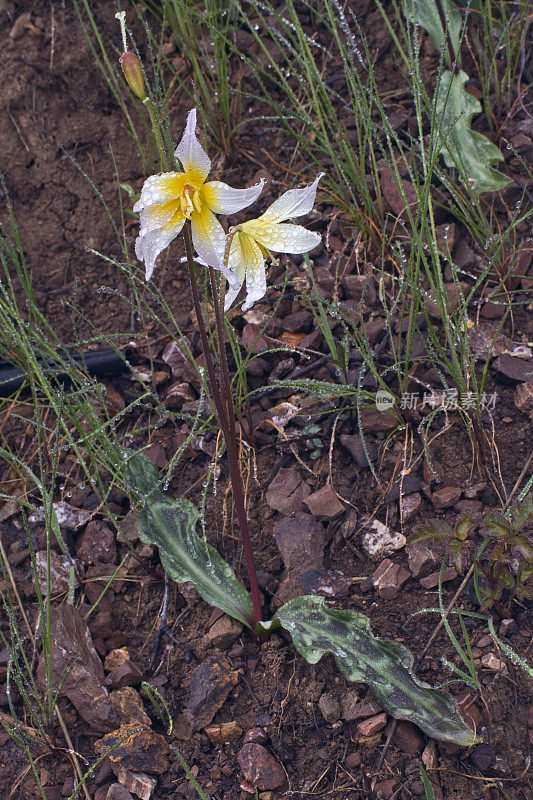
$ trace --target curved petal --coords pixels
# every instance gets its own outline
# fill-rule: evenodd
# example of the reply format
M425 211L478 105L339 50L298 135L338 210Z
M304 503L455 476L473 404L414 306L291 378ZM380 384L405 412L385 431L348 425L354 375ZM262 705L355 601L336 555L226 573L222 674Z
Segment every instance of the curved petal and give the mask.
M220 181L212 181L205 183L201 190L204 201L215 214L231 214L236 213L252 204L259 196L263 188L265 182L262 178L259 183L251 187L243 189L235 189Z
M173 199L165 203L148 207L140 211L140 235L144 235L149 232L165 226L170 223L176 212L181 210L179 199Z
M240 291L244 282L246 273L246 267L239 234L237 232L232 241L229 257L229 264L236 281L234 286L229 286L226 293L224 310L226 311L230 308Z
M184 133L175 151L175 155L179 158L186 172L189 171L200 174L205 181L211 167L211 162L207 154L200 144L195 134L196 122L196 109L193 109L189 112Z
M321 237L318 233L307 230L304 226L286 223L277 223L256 228L253 235L257 242L262 245L267 249L274 252L279 252L291 254L304 253L316 247L321 241Z
M263 297L267 289L265 265L265 258L258 244L246 232L241 230L235 234L230 251L229 262L230 268L241 283L244 277L246 281L247 296L242 308L246 312L253 304ZM227 293L232 303L235 296L231 292Z
M149 207L164 204L173 199L176 199L181 193L185 184L185 177L184 173L176 172L168 172L150 176L146 180L143 185L140 198L135 204L133 208L133 212L139 212Z
M175 216L169 224L161 228L145 232L141 231L135 243L135 251L137 258L145 263L146 274L145 278L148 282L154 272L156 258L171 242L182 230L185 220L184 216L181 214Z
M236 279L232 271L223 265L223 255L225 250L226 236L222 226L207 206L203 205L200 211L195 210L191 215L191 228L194 247L199 257L213 268L221 270L233 288L236 284Z
M278 222L307 214L311 211L315 201L318 183L325 173L319 173L314 182L302 189L295 189L287 191L276 200L259 219L262 222Z

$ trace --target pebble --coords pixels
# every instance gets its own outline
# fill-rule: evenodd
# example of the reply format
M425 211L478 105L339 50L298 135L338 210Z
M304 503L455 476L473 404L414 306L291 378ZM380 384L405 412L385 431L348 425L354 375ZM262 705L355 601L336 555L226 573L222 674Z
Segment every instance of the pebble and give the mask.
M419 581L422 586L427 589L435 588L439 583L441 572L438 570L429 575L420 579ZM452 566L443 570L442 577L442 582L444 583L453 580L457 577L457 572Z
M319 698L318 707L325 721L330 724L338 721L341 716L341 705L337 699L332 695L328 693L325 693Z
M169 747L164 737L145 727L141 727L136 723L122 724L119 729L108 734L94 743L95 752L100 755L108 754L109 760L119 768L136 772L144 772L156 774L165 774L169 768Z
M127 788L119 783L113 783L108 789L106 796L106 800L133 800L133 796Z
M117 557L117 553L115 535L111 529L102 521L98 520L91 520L78 538L76 549L77 556L83 564L93 564L96 562L100 562L108 564L114 564Z
M460 499L462 494L462 490L460 487L448 486L437 490L433 494L431 498L433 505L436 510L441 510L453 507Z
M356 751L356 752L351 753L346 757L345 762L347 769L353 769L361 765L362 761L362 757L360 753Z
M151 777L143 772L131 772L126 769L120 769L117 775L118 781L129 790L142 800L150 800L151 797L157 783L156 779Z
M514 404L522 413L528 414L533 411L533 382L525 382L517 386L514 395Z
M225 614L218 619L213 624L205 635L203 641L206 646L212 646L226 651L243 632L243 625L238 621Z
M243 745L238 755L238 761L246 779L255 787L260 791L265 791L277 789L285 782L285 773L282 767L270 754L263 746L257 743L250 743Z
M506 664L493 653L489 653L482 656L481 661L482 665L487 668L491 670L496 672L500 672L505 675L508 675L508 669Z
M415 543L407 547L408 566L411 573L414 578L426 577L430 572L434 570L438 562L435 553L425 543Z
M205 728L205 732L211 741L215 744L223 744L227 742L238 741L242 735L243 731L239 724L235 721L231 721L219 724L211 725Z
M398 721L394 735L394 740L399 748L403 752L409 755L415 756L421 754L424 748L424 738L417 728L412 724L406 721Z
M257 743L261 744L265 743L269 739L265 731L262 727L256 726L246 731L243 742L244 744L251 743Z
M318 520L322 522L327 522L337 517L345 511L345 507L340 501L336 493L331 484L327 484L321 489L305 498L304 502L312 515Z
M387 722L387 716L384 712L364 720L356 725L360 734L365 737L372 736L384 728Z
M401 511L402 521L405 523L410 521L417 513L421 507L422 503L422 499L419 491L402 498L400 507Z
M363 441L360 435L354 435L342 434L340 438L341 444L346 448L358 466L365 468L369 466L369 462L375 462L377 458L377 451L374 445L368 440L365 441L365 445L363 445Z
M378 782L372 787L376 797L379 797L383 800L390 800L394 793L398 782L393 778L385 781Z
M410 572L403 567L393 562L389 559L384 559L372 575L372 583L378 594L382 599L391 600L396 598L401 587L411 576Z

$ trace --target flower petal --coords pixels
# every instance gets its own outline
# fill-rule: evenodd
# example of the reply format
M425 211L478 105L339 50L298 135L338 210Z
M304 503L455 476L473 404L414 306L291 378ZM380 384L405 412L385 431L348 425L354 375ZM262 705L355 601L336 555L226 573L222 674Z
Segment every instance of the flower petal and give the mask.
M234 286L229 286L226 292L224 310L226 311L230 308L240 291L244 282L246 273L246 265L239 235L235 234L230 248L229 263L236 282Z
M181 214L176 214L169 224L155 230L141 231L135 243L135 252L137 257L140 261L144 261L146 270L146 281L150 279L154 271L156 258L171 242L181 232L186 218Z
M140 235L144 235L149 232L165 226L170 223L176 212L181 211L179 199L172 199L165 203L148 207L140 211Z
M302 189L295 189L287 191L270 206L267 210L259 219L260 221L271 222L278 222L307 214L311 211L315 201L318 183L325 173L319 173L314 182Z
M246 282L247 296L241 310L246 311L256 302L263 297L267 289L265 265L265 258L260 248L253 238L248 235L242 230L235 234L230 251L229 260L229 265L239 282L239 289L245 277ZM238 293L229 290L225 307L227 309Z
M212 212L207 206L203 205L200 211L195 210L191 215L191 228L194 247L199 257L213 268L221 270L232 287L236 285L236 279L231 270L223 265L223 255L225 250L226 238L224 230Z
M202 194L204 201L215 214L231 214L236 213L252 204L260 194L263 188L265 182L262 178L259 183L251 187L243 189L235 189L220 181L212 181L205 183L202 189Z
M177 172L169 172L150 176L146 180L143 185L140 198L135 204L133 208L133 212L139 212L149 207L164 204L173 199L176 199L182 192L185 182L185 177L183 173Z
M275 253L305 253L318 245L322 240L320 234L313 231L309 231L301 225L292 225L287 222L280 224L269 226L270 230L268 236L262 236L258 240L267 250L271 250Z
M198 172L205 181L211 167L211 162L207 154L200 144L195 134L196 122L196 109L192 109L188 115L186 126L183 136L176 149L175 154L182 164L185 171Z

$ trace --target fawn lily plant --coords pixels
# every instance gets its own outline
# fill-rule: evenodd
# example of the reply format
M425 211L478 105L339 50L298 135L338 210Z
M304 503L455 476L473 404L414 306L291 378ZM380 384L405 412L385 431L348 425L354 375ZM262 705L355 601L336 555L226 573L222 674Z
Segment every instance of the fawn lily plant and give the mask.
M152 276L157 256L175 239L182 230L186 221L190 220L193 244L198 256L207 263L217 268L222 268L218 254L225 248L225 232L215 214L233 214L247 207L257 199L263 188L264 180L249 188L235 189L220 181L206 181L211 168L211 161L196 137L196 109L189 112L184 133L175 151L175 155L182 165L183 172L173 171L150 176L143 185L140 198L133 210L140 213L140 231L135 246L136 257L145 263L147 281ZM224 273L231 287L235 287L237 282L232 272L226 269Z
M229 309L239 292L242 285L246 281L247 296L242 308L245 312L266 293L266 279L265 262L267 258L273 259L272 253L302 254L318 246L322 237L317 233L309 231L302 226L288 223L284 221L308 214L314 205L318 183L325 173L320 173L313 183L302 189L289 190L280 197L258 218L244 222L231 230L229 240L229 252L225 253L223 260L238 283L230 283L225 302L225 310Z

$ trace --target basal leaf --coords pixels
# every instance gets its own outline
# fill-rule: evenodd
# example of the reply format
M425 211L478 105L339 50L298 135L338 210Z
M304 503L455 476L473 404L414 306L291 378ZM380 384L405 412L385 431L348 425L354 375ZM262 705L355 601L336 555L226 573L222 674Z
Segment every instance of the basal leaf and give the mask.
M191 581L206 602L240 621L248 627L252 626L254 617L251 599L244 586L239 582L230 566L215 549L195 533L199 512L193 504L184 498L172 498L161 492L158 486L159 475L156 468L146 456L138 453L128 458L127 477L129 486L144 499L144 505L140 514L138 530L139 538L144 542L156 545L159 549L161 561L168 575L176 582Z
M297 650L311 664L317 663L326 652L333 655L339 668L348 679L369 684L376 699L393 717L413 722L431 737L468 747L479 740L461 717L455 700L444 691L432 688L413 674L414 659L409 650L399 643L379 639L372 634L368 617L355 611L342 611L329 608L321 597L303 596L290 601L279 609L272 623L278 623L289 632Z
M446 37L435 0L404 0L403 6L405 16L411 23L420 25L427 31L436 49L440 51L444 46L444 56L448 67L452 66L446 43ZM451 40L455 57L459 50L462 21L461 10L450 0L441 0L447 27Z
M456 167L474 194L499 190L507 186L509 180L490 165L504 160L502 153L487 137L471 129L471 119L482 110L480 102L465 90L465 85L469 78L463 71L454 75L449 71L445 71L440 78L436 91L435 104L435 121L443 141L441 153L448 167Z

